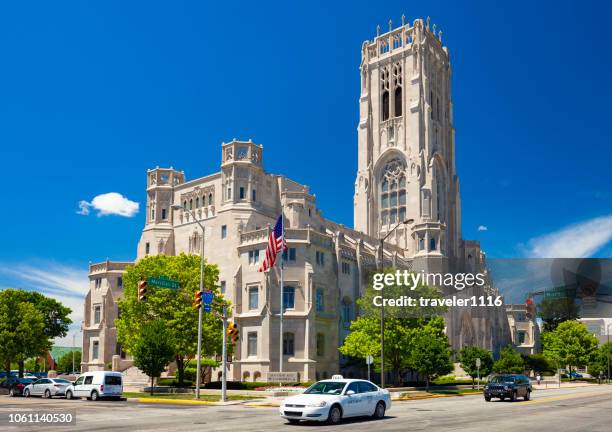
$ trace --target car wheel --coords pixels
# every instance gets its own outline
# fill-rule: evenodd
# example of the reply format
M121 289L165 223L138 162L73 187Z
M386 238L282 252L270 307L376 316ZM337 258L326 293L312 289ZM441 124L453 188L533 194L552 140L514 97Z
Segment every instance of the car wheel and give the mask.
M26 398L30 397L30 391L31 390L27 389L24 391L24 395Z
M511 400L512 402L516 402L517 398L517 393L518 392L514 391L511 396Z
M93 401L97 401L99 400L99 396L98 392L94 390L91 394L91 400Z
M44 398L48 399L51 398L51 394L49 389L45 390L44 394Z
M530 395L531 391L527 391L524 397L525 402L526 401L529 401L530 399Z
M333 405L330 409L327 421L331 424L337 424L341 421L342 417L342 412L339 406L337 405Z
M72 391L67 391L66 394L66 399L70 400L74 398L73 397Z
M381 401L379 401L376 406L373 416L373 418L377 419L381 419L384 418L385 414L385 403Z
M505 396L500 396L500 401L504 401L505 400Z
M490 402L491 401L491 397L489 396L485 396L484 398L486 402Z

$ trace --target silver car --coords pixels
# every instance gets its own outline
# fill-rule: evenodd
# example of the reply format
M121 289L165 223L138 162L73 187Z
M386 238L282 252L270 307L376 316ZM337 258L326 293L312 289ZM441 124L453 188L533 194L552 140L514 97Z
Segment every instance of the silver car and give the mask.
M36 396L41 396L45 398L50 398L54 396L65 396L66 392L66 388L72 384L70 381L59 378L43 378L26 386L23 392L25 397Z

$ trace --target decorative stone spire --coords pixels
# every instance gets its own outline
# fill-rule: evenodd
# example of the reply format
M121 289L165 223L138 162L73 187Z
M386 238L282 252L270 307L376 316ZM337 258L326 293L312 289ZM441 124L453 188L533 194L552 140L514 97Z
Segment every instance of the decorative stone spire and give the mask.
M377 34L377 38L380 34L380 25L377 25L376 30Z
M440 29L438 36L440 42L442 42L442 35L443 33Z
M403 13L401 17L402 26L406 25L405 24L405 16Z
M431 17L427 16L426 21L426 26L427 30L429 30L430 24L430 18Z
M388 23L389 25L389 32L393 31L392 30L392 20L390 19Z

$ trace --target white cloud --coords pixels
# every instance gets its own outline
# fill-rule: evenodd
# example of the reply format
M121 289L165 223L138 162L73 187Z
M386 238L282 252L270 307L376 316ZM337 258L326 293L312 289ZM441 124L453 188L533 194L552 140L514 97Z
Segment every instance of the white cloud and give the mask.
M79 209L76 214L89 215L92 206L97 212L97 216L116 215L127 217L131 217L137 214L139 209L139 203L130 200L118 193L114 192L107 193L98 195L90 202L83 200L78 203Z
M0 279L2 286L39 292L49 297L54 298L72 310L70 317L73 322L66 337L55 339L55 344L61 346L72 346L74 334L76 346L81 346L82 342L80 327L84 317L84 300L88 290L88 270L44 261L35 264L19 264L0 262Z
M554 232L530 239L525 250L525 255L530 257L541 258L584 258L591 257L612 240L612 215L599 217L568 226Z
M481 232L484 231L488 231L488 227L484 225L479 225L477 229L477 231Z

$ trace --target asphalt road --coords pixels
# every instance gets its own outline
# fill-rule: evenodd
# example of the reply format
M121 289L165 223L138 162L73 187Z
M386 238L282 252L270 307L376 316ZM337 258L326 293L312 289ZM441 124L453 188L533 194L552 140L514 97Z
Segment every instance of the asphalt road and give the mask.
M572 431L609 432L612 421L612 386L594 386L571 389L553 389L536 391L529 402L485 402L481 396L470 396L432 399L416 401L395 402L385 419L377 421L366 419L348 419L338 426L321 425L317 423L290 425L278 416L278 408L252 408L241 405L228 406L151 404L128 401L116 402L110 401L94 402L83 400L78 401L14 398L0 395L0 431L48 430L55 431L167 431L318 431L426 431L526 431L530 430L564 432ZM25 413L31 410L51 410L58 413L76 410L77 424L69 426L45 426L9 425L5 419L8 413Z

